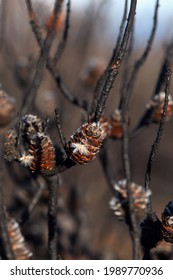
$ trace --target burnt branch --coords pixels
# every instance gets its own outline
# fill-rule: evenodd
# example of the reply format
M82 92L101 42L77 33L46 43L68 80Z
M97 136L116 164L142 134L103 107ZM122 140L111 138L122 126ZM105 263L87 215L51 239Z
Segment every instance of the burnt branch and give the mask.
M45 69L46 64L52 44L55 34L55 27L57 18L61 8L61 5L63 1L55 1L54 10L54 16L51 30L48 33L44 42L43 47L41 50L40 56L36 67L36 71L31 85L26 95L26 97L23 102L22 111L23 114L25 114L33 103L34 99L35 99L36 93L40 85L41 81L43 77L44 67Z
M62 145L65 150L66 147L66 141L65 137L64 137L61 129L60 120L60 115L59 110L57 107L55 110L56 121L56 125L58 132L59 137Z
M108 69L108 74L104 74L104 84L97 104L94 116L94 122L98 122L101 116L105 106L107 98L108 98L110 91L117 76L119 72L118 71L121 65L123 59L125 55L128 43L129 37L133 27L133 24L135 15L137 0L132 0L131 2L129 14L126 27L125 30L121 43L119 50Z
M59 186L59 177L60 176L57 175L53 176L46 178L49 190L48 210L48 247L49 259L54 260L60 259L60 256L58 255L57 248L57 194Z
M2 137L0 137L0 176L0 255L2 259L10 260L14 260L15 259L14 254L12 250L11 245L9 238L7 226L7 219L5 211L4 200L2 185L3 185L3 179L2 175L3 169L2 158Z
M61 76L59 71L58 71L54 62L53 59L49 58L48 58L46 62L46 67L52 76L55 81L57 86L62 94L69 102L78 107L84 109L82 110L87 111L87 103L84 99L84 101L79 100L73 93L72 94L64 82ZM44 46L44 42L43 37L41 33L40 28L37 21L37 18L32 6L32 1L30 0L26 0L26 2L28 13L30 20L31 27L36 39L38 44L40 47L41 51L43 50ZM54 24L56 24L55 17L54 19Z
M125 0L124 9L124 10L120 26L119 31L119 32L115 48L113 51L112 56L104 72L100 77L96 85L94 92L93 100L92 101L90 111L90 116L94 111L96 106L98 95L99 92L103 85L103 83L105 79L105 77L108 73L109 68L114 59L115 59L116 55L117 54L120 47L121 42L124 29L127 16L128 6L128 0Z
M165 91L165 99L164 103L162 117L159 126L156 138L152 146L148 161L145 176L145 190L147 190L150 188L151 174L153 164L158 151L159 147L161 141L165 123L165 121L167 113L167 109L169 98L169 90L170 86L171 76L172 73L170 69L168 69L165 75L166 82ZM151 200L150 203L148 205L148 213L152 213L152 209Z
M171 41L166 48L164 57L160 70L156 84L152 96L158 95L160 91L161 91L165 81L165 73L168 68L170 68L173 56L173 40L171 40ZM132 137L137 136L135 135L142 131L142 127L143 128L151 123L151 110L147 109L139 121L136 127L132 133Z
M132 72L126 87L126 91L124 94L128 96L125 98L122 95L121 98L119 108L122 108L123 104L123 102L128 103L129 103L131 95L132 95L134 87L135 82L140 69L145 62L149 54L155 37L158 21L158 16L159 0L157 0L156 3L154 12L153 25L151 32L146 48L143 53L141 57L135 62ZM128 104L124 105L127 106L127 105ZM126 100L125 102L124 99Z

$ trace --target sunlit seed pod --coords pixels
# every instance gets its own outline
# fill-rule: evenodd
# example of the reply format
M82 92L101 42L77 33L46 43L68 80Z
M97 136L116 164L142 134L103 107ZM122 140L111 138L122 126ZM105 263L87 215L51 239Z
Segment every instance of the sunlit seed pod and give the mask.
M104 139L104 135L105 133L102 126L96 123L87 123L83 125L70 137L69 143L68 141L67 146L67 151L69 155L70 158L74 161L80 164L84 164L89 162L95 158L101 147L102 143Z
M157 123L160 122L161 118L162 118L164 102L165 100L165 92L160 92L159 94L154 96L147 105L147 108L151 110L152 108L152 121ZM168 103L167 110L166 121L169 121L172 116L173 112L173 99L170 94L168 97Z
M122 115L121 110L117 109L116 108L111 116L109 123L110 127L110 137L115 139L119 139L122 138L123 134L122 119ZM130 124L129 117L127 121L128 125Z
M166 241L173 243L173 201L170 201L166 206L163 213L162 214L162 223L163 229L162 231L163 237L165 240Z
M82 84L87 87L91 87L95 86L97 81L99 78L103 73L106 67L106 63L103 60L103 59L94 58L90 60L87 66L85 66L85 70L84 68L82 72L81 71L80 77Z
M149 190L145 191L145 190L142 186L138 185L135 183L131 182L130 185L130 191L132 196L134 209L137 212L141 210L145 210L147 205L149 201L149 197L151 196L151 191ZM126 179L118 181L119 182L114 185L114 188L118 196L119 200L121 204L125 203L128 199L127 185L127 181Z
M31 258L32 254L30 250L26 246L24 238L21 232L19 224L13 219L9 219L7 226L9 237L11 245L12 250L14 254L16 260L27 260Z
M16 113L16 102L14 98L10 96L3 90L2 89L0 85L0 126L4 126L9 124L10 122L14 117Z
M11 129L13 130L9 130L5 137L4 142L4 157L6 160L11 161L17 159L19 157L19 153L16 146L17 144L17 133L15 129Z

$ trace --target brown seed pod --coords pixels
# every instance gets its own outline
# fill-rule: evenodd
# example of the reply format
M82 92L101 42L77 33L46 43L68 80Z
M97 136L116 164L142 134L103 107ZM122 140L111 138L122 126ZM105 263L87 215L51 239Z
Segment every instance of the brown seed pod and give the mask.
M99 124L102 128L104 133L103 134L104 139L105 139L109 136L110 132L110 126L105 116L102 115L99 121ZM89 123L92 123L93 121L94 115L93 115L90 120Z
M116 108L111 116L109 123L110 127L110 137L117 139L118 139L122 138L123 134L122 119L122 115L121 110L117 109ZM127 119L128 124L130 123L128 117L128 121Z
M11 161L16 159L20 156L19 155L16 145L17 143L17 133L15 129L11 129L13 130L9 130L5 137L4 142L4 156L6 160Z
M157 123L160 122L161 118L162 118L164 102L165 98L165 92L160 92L159 94L154 96L147 105L147 108L151 110L152 108L152 113L151 118L152 116L152 121ZM173 100L171 96L169 95L168 99L169 98L167 110L166 121L169 121L173 113Z
M12 249L13 252L16 260L27 260L31 258L32 254L30 250L26 246L24 238L21 232L19 224L13 219L9 219L7 227L8 227L8 232L11 245Z
M163 227L162 231L163 237L165 241L173 243L173 201L170 201L166 206L163 213L162 214L162 227Z
M23 135L23 136L29 143L33 140L34 140L36 134L39 133L43 133L44 131L43 123L41 119L36 116L37 115L26 114L26 115L22 117L21 124L21 128Z
M89 162L94 159L96 155L99 151L101 146L104 139L104 135L105 133L102 126L96 123L88 123L83 125L70 137L69 143L68 141L67 146L67 152L72 160L80 164L84 164Z
M9 124L12 119L14 118L16 111L16 102L14 98L10 96L0 87L0 126L4 126Z
M148 202L149 202L149 198L151 194L151 191L149 190L145 191L143 187L132 182L130 184L130 189L133 200L133 203L134 209L136 212L145 210ZM121 204L122 205L126 202L128 198L127 187L127 183L126 179L118 181L119 182L114 185L114 188L117 193L119 201Z
M46 135L42 133L37 133L30 143L28 152L23 154L19 159L23 165L30 167L28 168L33 172L38 172L42 174L46 171L49 171L55 168L55 152L51 139Z

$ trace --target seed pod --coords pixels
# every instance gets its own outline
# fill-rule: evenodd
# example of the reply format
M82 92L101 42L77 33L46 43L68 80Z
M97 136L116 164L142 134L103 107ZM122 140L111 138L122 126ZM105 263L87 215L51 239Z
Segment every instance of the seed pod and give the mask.
M99 121L99 125L102 127L103 131L103 136L105 140L109 135L110 133L110 126L105 116L102 115ZM90 123L94 122L93 121L94 115L93 115L90 120Z
M133 201L134 210L137 212L146 209L146 205L148 204L150 195L151 195L151 191L149 190L145 191L143 187L132 182L130 184L130 189ZM127 202L128 197L127 188L127 180L126 179L118 181L118 183L114 185L114 188L118 195L119 200L122 205Z
M117 139L118 139L122 138L123 134L122 119L122 115L121 110L117 109L116 108L111 116L111 118L109 122L110 126L110 137ZM129 124L129 119L128 117L127 123Z
M52 142L48 136L43 134L44 133L37 133L30 143L28 152L23 154L20 158L21 163L29 167L29 169L33 172L38 172L42 174L46 171L49 171L55 168L55 151Z
M14 253L15 259L20 260L29 260L32 255L31 251L26 246L24 238L21 232L19 224L13 219L9 219L8 224L8 232L11 245L13 253Z
M14 118L16 111L16 102L14 98L9 96L5 91L0 88L0 126L4 126L9 124L12 119Z
M103 141L105 133L102 126L96 123L87 123L83 125L70 137L69 143L68 141L67 146L67 152L72 160L80 164L84 164L89 162L94 159L96 155L99 151Z
M117 216L119 220L125 219L124 218L124 212L122 208L122 206L118 198L114 197L112 197L109 203L110 208L114 211L115 216Z
M163 227L162 231L163 237L165 241L173 243L173 201L170 201L166 206L163 213L162 214L162 227Z
M17 159L19 157L19 153L16 146L17 142L17 134L15 129L11 129L13 130L9 130L5 137L4 142L4 156L6 160L11 161Z
M161 118L162 118L164 102L165 100L165 92L160 92L159 94L154 96L147 105L147 108L151 110L152 108L152 113L151 115L152 121L157 123L160 122ZM168 97L168 100L169 98L167 109L166 121L169 121L173 113L173 100L170 94Z
M44 131L43 123L41 119L36 116L37 115L26 114L26 115L22 117L21 124L22 135L27 142L30 143L33 141L31 140L35 141L35 135L38 133L43 133Z

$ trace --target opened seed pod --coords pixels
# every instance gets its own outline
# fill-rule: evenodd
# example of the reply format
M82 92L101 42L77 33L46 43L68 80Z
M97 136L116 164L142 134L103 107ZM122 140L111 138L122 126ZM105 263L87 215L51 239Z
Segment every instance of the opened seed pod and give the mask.
M152 110L152 121L157 123L160 122L161 118L162 118L164 102L165 100L165 92L160 92L159 94L154 96L147 105L147 108L151 110ZM169 121L173 113L173 100L171 96L170 94L168 97L168 103L167 110L166 121Z
M162 214L162 227L163 227L162 231L163 237L165 241L173 243L173 201L170 201L166 206L163 213Z
M122 138L123 134L122 119L122 115L121 110L117 109L116 108L111 116L109 123L110 125L110 137L117 139L118 139ZM129 126L129 117L127 121L127 122Z
M149 201L149 198L151 194L151 191L149 190L145 191L145 189L141 186L133 182L131 182L130 185L130 189L133 201L134 210L136 211L136 212L145 210L147 205ZM119 182L114 185L114 188L117 194L119 201L122 205L127 202L128 198L127 185L127 181L126 179L118 181Z
M14 254L16 260L27 260L31 258L32 254L30 250L26 246L24 238L21 232L19 224L13 219L9 219L7 226L8 230L9 237L11 245L12 250Z
M109 123L106 118L106 117L102 115L100 118L99 123L98 121L99 126L101 126L103 130L103 138L105 139L109 136L110 132L110 127ZM93 115L90 120L90 123L92 123L94 118L94 115Z
M17 159L18 159L19 155L19 153L17 149L17 133L15 129L11 129L13 130L9 130L5 137L4 142L4 158L9 161L11 161Z
M72 160L80 164L84 164L89 162L94 159L97 154L99 151L101 146L104 139L105 132L102 126L96 123L89 123L82 125L70 138L69 142L67 144L67 152Z
M23 153L21 157L19 158L20 162L26 166L28 166L31 171L34 172L38 172L42 174L46 171L51 171L55 166L55 151L51 140L48 136L43 134L44 133L37 133L30 143L29 145L29 149L28 151Z

